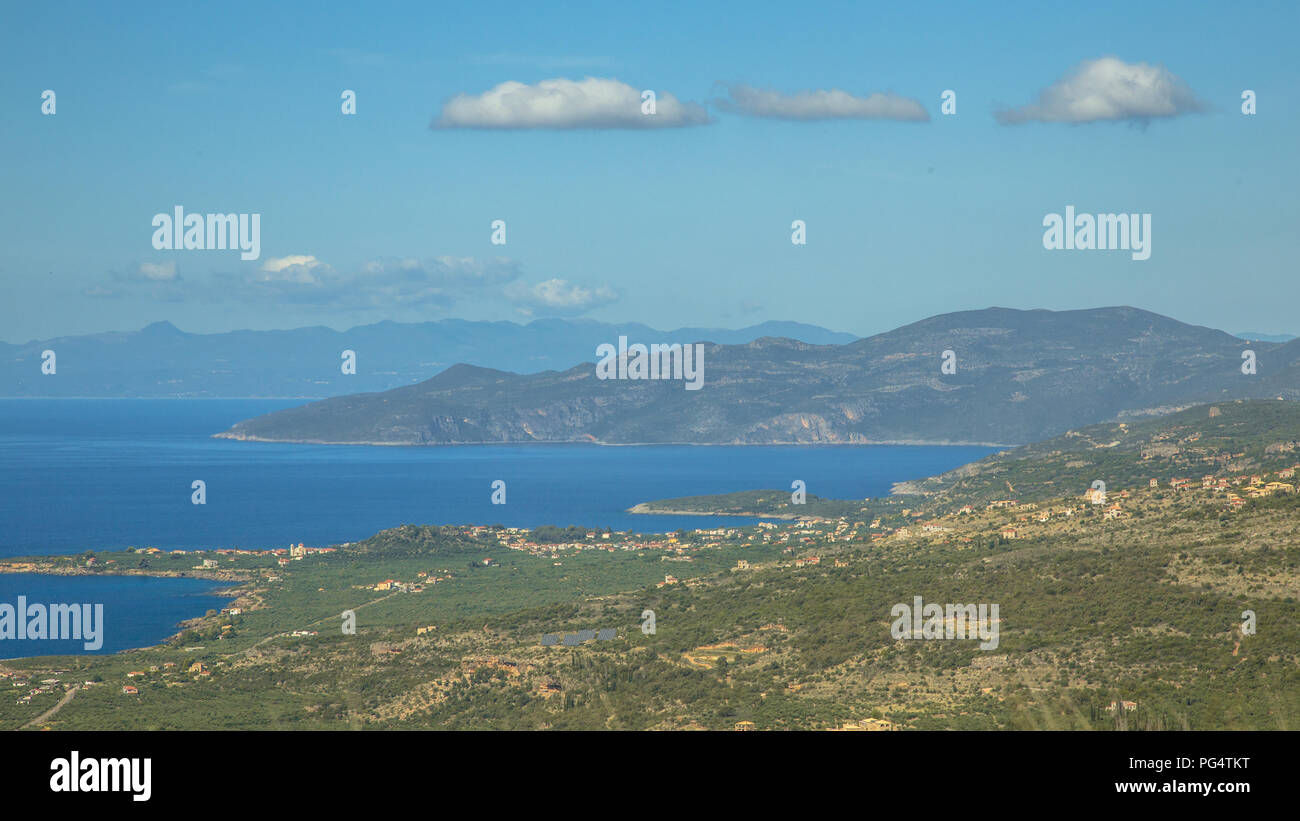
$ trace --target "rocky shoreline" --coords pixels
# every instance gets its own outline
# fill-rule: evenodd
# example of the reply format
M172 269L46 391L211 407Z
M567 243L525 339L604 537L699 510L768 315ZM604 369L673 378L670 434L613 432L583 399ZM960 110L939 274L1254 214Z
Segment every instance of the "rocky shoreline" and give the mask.
M687 510L665 509L649 507L651 503L640 503L628 509L624 512L635 514L657 515L706 516L726 516L748 518L755 518L778 519L792 521L831 521L823 517L802 515L771 513L743 512L696 511Z
M567 439L524 439L504 441L445 441L433 442L365 440L357 441L335 441L331 440L265 437L228 431L212 434L210 438L244 442L327 445L335 446L450 447L508 445L598 445L606 447L651 447L674 446L713 447L774 447L778 446L825 447L915 446L920 447L980 447L1013 448L1017 445L996 442L931 440L889 440L814 442L794 440L776 440L760 442L700 442L678 441L654 442L604 442L589 436Z

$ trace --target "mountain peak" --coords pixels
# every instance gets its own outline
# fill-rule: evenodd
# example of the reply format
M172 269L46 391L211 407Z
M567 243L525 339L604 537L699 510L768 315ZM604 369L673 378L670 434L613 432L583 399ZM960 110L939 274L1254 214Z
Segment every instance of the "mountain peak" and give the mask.
M159 335L184 335L184 332L181 331L169 321L161 320L150 324L141 329L140 333L156 336Z
M1120 417L1152 415L1210 401L1281 396L1300 399L1300 339L1283 346L1253 346L1266 353L1258 375L1243 379L1240 354L1243 340L1127 306L1061 312L996 308L939 316L847 345L814 345L778 336L706 347L698 392L670 373L646 380L599 378L590 363L524 375L461 364L450 368L417 388L327 400L243 422L238 433L269 441L410 444L553 442L745 444L1012 443L1044 439L1067 430ZM941 351L955 350L956 371L941 370Z
M515 373L464 363L458 363L447 368L442 372L427 380L422 384L443 389L491 384L500 380L519 376Z

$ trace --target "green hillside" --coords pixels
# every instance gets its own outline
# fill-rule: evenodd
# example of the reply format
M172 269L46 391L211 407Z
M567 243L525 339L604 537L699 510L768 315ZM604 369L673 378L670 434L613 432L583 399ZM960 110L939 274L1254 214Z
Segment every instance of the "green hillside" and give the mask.
M221 559L240 613L210 613L167 645L108 656L13 660L0 665L0 675L19 694L53 680L26 699L0 699L0 727L38 729L199 728L684 729L864 729L1283 730L1300 728L1300 502L1291 473L1300 427L1292 403L1260 401L1201 407L1158 419L1090 428L985 460L955 476L919 483L920 516L900 499L840 503L810 497L808 507L826 516L686 531L667 536L576 529L404 526L332 552L281 563L261 556ZM896 630L895 609L919 598L932 605L997 607L995 640ZM7 562L2 569L92 572L61 557ZM789 503L788 492L760 491L721 500L736 507ZM1109 498L1104 506L1080 498L1095 476L1105 476ZM1018 483L1016 504L982 504L1002 486ZM1210 458L1227 484L1200 482ZM356 613L356 634L339 629L345 608ZM1164 476L1196 478L1185 490L1167 487ZM879 505L888 516L866 521L864 508ZM112 554L119 569L132 559Z
M1300 343L1251 342L1134 308L1113 307L1061 312L994 308L941 315L844 345L812 345L790 339L762 338L742 345L702 344L702 382L689 391L683 379L599 379L592 363L527 375L459 365L419 383L383 392L336 397L242 421L217 436L252 441L426 445L513 442L808 444L823 443L1021 443L1057 435L1068 429L1136 413L1167 412L1198 403L1246 398L1300 397ZM1256 373L1243 374L1241 356L1248 349L1258 357ZM681 341L632 338L631 343L649 344ZM952 373L942 369L951 354Z

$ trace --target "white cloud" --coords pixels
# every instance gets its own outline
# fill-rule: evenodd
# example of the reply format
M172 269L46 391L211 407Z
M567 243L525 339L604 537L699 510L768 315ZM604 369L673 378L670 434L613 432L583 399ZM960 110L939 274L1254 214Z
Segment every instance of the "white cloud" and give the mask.
M82 290L83 295L98 298L119 298L135 293L146 293L159 300L174 300L182 291L185 285L182 281L175 260L169 260L159 263L141 262L123 270L109 270L108 275L108 282L94 284Z
M177 279L177 268L174 261L167 261L162 263L141 263L138 267L138 277L150 281L173 281Z
M617 295L609 286L587 287L571 283L562 279L554 278L532 285L522 282L513 283L505 289L506 296L519 307L521 312L530 315L536 311L553 314L572 314L581 313L617 300Z
M519 264L507 258L478 259L469 257L395 258L373 260L347 271L341 271L311 255L290 255L266 260L258 271L241 276L225 277L226 292L248 301L277 300L299 304L349 306L390 310L398 307L416 305L450 305L460 298L482 294L487 288L519 279Z
M322 264L314 255L288 255L280 258L272 257L267 259L261 267L265 271L278 273L291 266L314 267Z
M680 101L668 92L657 90L655 114L642 114L642 90L612 79L587 77L583 80L553 79L530 85L512 81L503 83L479 95L457 95L446 102L432 127L442 129L464 128L481 129L639 129L677 127L706 124L709 120L707 111L699 104Z
M726 86L730 99L717 99L716 104L723 109L753 116L792 120L860 119L880 119L924 122L930 119L927 111L918 100L880 92L864 97L855 96L839 89L802 91L791 94L743 85Z
M329 274L331 269L312 255L289 255L284 257L268 258L261 267L261 273L255 276L261 282L278 281L308 284L321 284L320 276ZM324 269L319 272L315 269Z
M1002 124L1017 124L1034 121L1079 123L1099 121L1134 120L1141 121L1159 117L1171 117L1204 109L1184 81L1163 67L1142 63L1127 63L1115 57L1103 57L1081 62L1064 77L1041 92L1037 103L998 111L994 115Z
M447 307L462 301L500 304L503 300L526 314L578 314L614 301L618 297L609 286L582 286L557 278L531 285L524 280L521 265L513 259L442 256L427 258L405 257L379 258L340 270L311 254L294 254L264 259L260 265L181 281L173 263L142 263L125 274L112 272L111 281L82 290L87 297L110 298L145 296L162 301L234 302L310 306L315 308L373 311L388 314L397 309L428 306Z

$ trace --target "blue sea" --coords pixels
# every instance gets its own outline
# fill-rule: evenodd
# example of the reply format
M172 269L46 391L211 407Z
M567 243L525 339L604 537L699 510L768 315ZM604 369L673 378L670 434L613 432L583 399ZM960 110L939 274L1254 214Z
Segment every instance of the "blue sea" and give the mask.
M84 576L51 576L31 574L0 574L0 603L16 608L19 596L24 596L29 607L33 604L102 604L102 644L97 650L86 650L86 641L37 639L0 639L0 659L28 656L102 654L157 644L176 632L181 621L227 606L229 599L211 594L221 586L211 580L167 578Z
M281 547L300 542L318 546L361 540L380 530L406 524L503 524L508 526L571 525L655 532L738 523L734 518L630 515L625 510L640 501L764 488L788 489L796 478L805 481L808 493L837 499L885 496L894 482L943 472L991 453L993 448L920 446L686 446L510 445L437 447L328 446L252 443L210 438L239 420L298 404L302 400L23 400L0 400L0 557L151 546L161 548ZM207 607L164 586L169 580L152 580L160 596L188 602L182 617L201 614ZM506 482L506 505L491 504L492 482ZM0 601L13 601L13 577L0 576ZM206 505L191 504L193 481L206 483ZM140 579L108 581L136 594ZM40 580L51 589L66 579Z

